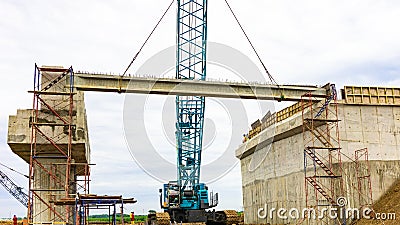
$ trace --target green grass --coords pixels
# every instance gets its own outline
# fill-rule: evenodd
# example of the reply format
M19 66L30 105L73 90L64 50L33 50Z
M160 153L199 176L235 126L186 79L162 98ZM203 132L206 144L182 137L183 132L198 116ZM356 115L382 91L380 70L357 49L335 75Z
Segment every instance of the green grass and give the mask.
M110 220L112 220L112 217L109 218L107 214L102 214L100 215L91 215L88 217L88 221L91 222L107 222ZM147 215L135 215L135 222L143 222L147 219ZM124 221L127 222L131 222L130 217L130 215L126 214L124 214ZM121 217L122 216L118 215L116 217L117 222L121 222Z

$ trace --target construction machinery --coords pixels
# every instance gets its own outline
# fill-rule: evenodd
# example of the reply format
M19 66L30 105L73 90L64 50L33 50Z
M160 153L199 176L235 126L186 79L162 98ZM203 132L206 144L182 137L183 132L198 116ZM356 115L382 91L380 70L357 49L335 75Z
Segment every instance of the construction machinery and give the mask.
M1 171L0 172L0 184L2 184L5 189L16 199L23 205L26 207L28 207L29 196L22 190L22 187L20 187L13 182L6 174Z
M205 100L205 96L182 96L176 95L176 138L177 160L177 180L164 184L163 189L160 189L160 204L165 213L153 213L149 214L149 222L160 225L169 224L170 221L174 222L218 224L237 224L239 218L237 212L233 210L219 211L211 210L205 211L218 205L218 193L214 194L208 192L208 188L204 183L200 183L200 173L204 118ZM187 80L199 80L204 81L206 77L207 22L207 0L178 0L177 21L177 44L176 67L176 79Z

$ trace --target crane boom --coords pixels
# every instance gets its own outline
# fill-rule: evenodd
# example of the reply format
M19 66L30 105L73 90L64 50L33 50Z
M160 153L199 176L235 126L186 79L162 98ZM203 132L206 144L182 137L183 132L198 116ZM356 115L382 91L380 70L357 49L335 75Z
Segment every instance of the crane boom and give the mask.
M207 9L207 0L178 0L177 23L177 46L176 69L176 79L205 80L206 76L206 65ZM176 98L176 112L177 120L176 124L177 158L177 166L178 184L182 191L192 188L199 184L203 130L205 102L205 98L201 96L178 96Z
M177 167L177 180L165 184L160 196L161 207L165 210L166 215L155 217L158 224L168 224L169 219L176 222L206 222L211 218L215 218L215 214L209 214L204 210L216 206L217 200L209 202L208 189L206 185L200 182L200 172L204 118L205 100L205 96L198 96L176 95L176 133ZM205 81L206 75L207 24L207 0L178 0L177 21L176 78L180 80Z
M218 205L218 194L211 193L209 198L208 188L204 183L200 183L200 174L204 119L205 103L205 96L190 96L176 95L176 137L177 159L177 180L164 184L164 188L160 190L160 200L161 206L164 210L164 213L149 214L148 219L149 224L154 222L158 225L167 225L172 222L181 223L204 223L210 225L227 225L238 224L240 220L235 210L222 210L224 211L206 210ZM207 24L207 0L178 0L177 21L177 44L176 67L176 79L190 81L204 82L206 77Z
M22 191L22 188L16 185L6 174L1 171L0 172L0 182L10 194L14 196L18 201L26 207L28 207L28 201L29 197L26 193Z

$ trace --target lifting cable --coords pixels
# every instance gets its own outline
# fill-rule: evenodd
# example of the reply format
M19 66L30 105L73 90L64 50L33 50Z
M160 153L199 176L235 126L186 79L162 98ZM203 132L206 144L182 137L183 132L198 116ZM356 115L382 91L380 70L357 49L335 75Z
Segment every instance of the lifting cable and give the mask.
M137 53L134 56L132 60L124 72L122 76L124 76L129 69L132 64L136 59L138 55L139 55L143 48L147 43L150 38L154 32L165 16L171 7L175 0L172 0L168 7L165 11L161 17L158 21L157 23L144 42Z
M0 165L14 172L23 176L27 178L28 178L30 177L18 171L14 170L14 169L7 166L1 163L0 164Z
M261 58L255 48L251 41L237 17L233 10L229 4L227 0L225 0L226 3L230 11L234 17L237 23L248 41L252 48L254 52L258 58L261 64L268 76L271 82L279 87L278 83L275 80L269 72Z

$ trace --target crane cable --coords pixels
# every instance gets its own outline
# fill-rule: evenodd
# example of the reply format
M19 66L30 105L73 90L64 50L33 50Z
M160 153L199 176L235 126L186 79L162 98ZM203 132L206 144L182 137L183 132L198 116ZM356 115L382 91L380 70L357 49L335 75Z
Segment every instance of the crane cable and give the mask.
M0 163L0 165L14 172L23 176L27 178L28 178L30 177L18 171L14 170L14 169L7 166L2 163Z
M276 81L269 72L264 63L259 55L250 39L244 29L233 10L229 4L227 0L225 0L226 3L230 11L234 17L237 23L248 41L252 48L254 52L258 58L263 68L267 74L270 80L273 84L275 84L279 87L278 83Z
M171 7L175 0L172 0L168 7L165 11L161 17L158 21L157 23L144 42L137 53L134 56L132 60L124 72L122 76L124 76L129 69L132 64L136 59L142 50L144 46L145 46L152 35L167 13Z

